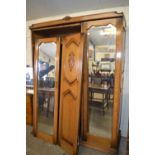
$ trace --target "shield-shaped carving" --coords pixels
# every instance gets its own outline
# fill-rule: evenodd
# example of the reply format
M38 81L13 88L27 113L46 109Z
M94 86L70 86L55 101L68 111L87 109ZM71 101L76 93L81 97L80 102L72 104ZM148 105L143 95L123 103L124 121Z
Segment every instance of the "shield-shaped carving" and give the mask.
M70 52L68 59L69 70L72 71L73 67L74 69L75 61L75 56L73 52Z

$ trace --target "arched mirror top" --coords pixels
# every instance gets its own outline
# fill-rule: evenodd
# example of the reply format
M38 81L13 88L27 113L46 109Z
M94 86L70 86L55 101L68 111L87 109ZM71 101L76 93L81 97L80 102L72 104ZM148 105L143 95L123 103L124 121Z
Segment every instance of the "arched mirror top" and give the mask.
M99 24L94 26L92 25L87 31L87 44L88 76L88 92L89 100L88 98L89 112L89 123L88 121L89 127L89 134L91 135L108 138L111 139L112 135L112 117L114 101L114 81L115 75L116 41L116 37L117 29L114 25L110 24L104 25L100 25L101 23ZM102 123L98 122L97 120L99 120L104 123Z
M82 32L87 33L87 31L93 27L105 26L108 27L106 26L111 25L117 29L121 27L120 26L123 28L122 22L124 21L120 18L121 19L117 18L119 19L109 19L101 20L91 21L85 22L83 23Z
M112 49L115 49L116 43L116 27L110 24L106 25L108 26L93 26L87 31L87 35L88 41L90 41L94 46L98 47L98 50L102 50L103 53L104 51L105 50L111 53L112 52L116 52ZM109 48L107 49L108 48L103 48L101 47L106 47L105 46Z
M39 53L43 53L47 56L45 57L54 58L56 55L56 50L57 44L54 42L45 42L47 43L42 42L39 46ZM42 59L42 57L39 57L39 59Z
M38 48L38 63L37 67L38 75L38 117L38 131L41 132L45 133L49 135L53 135L54 133L54 122L53 124L54 118L54 113L55 97L54 95L55 91L56 71L56 59L57 45L55 41L51 40L43 40L45 41L40 40Z

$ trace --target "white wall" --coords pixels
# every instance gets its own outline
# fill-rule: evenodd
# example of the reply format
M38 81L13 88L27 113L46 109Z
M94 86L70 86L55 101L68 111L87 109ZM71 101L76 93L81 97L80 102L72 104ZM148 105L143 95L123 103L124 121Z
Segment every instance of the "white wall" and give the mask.
M119 12L123 12L126 20L126 37L125 48L126 56L124 76L123 90L122 103L121 124L120 127L122 135L122 136L126 137L127 133L128 121L129 112L128 114L129 108L129 92L128 87L129 83L128 79L129 75L128 63L129 51L129 45L128 40L129 34L128 36L129 29L128 24L129 26L129 8L128 6L126 7L120 7L112 8L101 10L96 10L81 12L70 14L69 15L69 16L73 17L77 16L93 14L107 12L115 11ZM27 20L26 33L27 47L26 60L26 64L32 66L32 56L31 39L31 32L29 29L29 25L30 27L33 23L34 24L47 21L61 19L66 16L69 14L63 14L63 15L47 17L48 18L44 18L28 21Z
M122 106L121 121L120 127L122 134L122 136L126 137L128 128L129 111L129 29L127 26L126 31L125 47L125 57L124 72L124 76L122 92L123 93L122 98Z

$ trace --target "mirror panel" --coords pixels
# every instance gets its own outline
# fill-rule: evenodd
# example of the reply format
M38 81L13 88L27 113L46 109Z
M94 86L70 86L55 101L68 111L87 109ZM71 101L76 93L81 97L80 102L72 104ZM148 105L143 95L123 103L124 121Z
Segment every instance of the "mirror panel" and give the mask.
M114 96L114 88L115 66L116 44L116 27L110 24L106 26L94 26L90 28L87 32L87 42L88 70L88 118L89 134L110 139L112 136L112 116L113 112Z
M55 57L56 59L56 51L57 46L55 42L50 42L46 43L41 43L39 47L38 60L38 131L40 131L50 135L53 135L54 125L54 104L55 100L54 96L55 92L55 78L56 62Z

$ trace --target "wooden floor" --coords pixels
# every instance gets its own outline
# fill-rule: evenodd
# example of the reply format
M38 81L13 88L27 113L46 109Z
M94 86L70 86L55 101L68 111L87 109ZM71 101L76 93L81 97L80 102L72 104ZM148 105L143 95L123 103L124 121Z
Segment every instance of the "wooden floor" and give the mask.
M34 137L31 133L32 129L32 127L27 125L26 130L26 155L67 155L67 153L57 145L50 144L43 141L39 139ZM80 146L78 155L112 155L112 154L100 152L95 150L83 147ZM119 150L118 155L126 155L126 139L122 137Z

